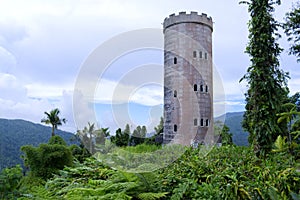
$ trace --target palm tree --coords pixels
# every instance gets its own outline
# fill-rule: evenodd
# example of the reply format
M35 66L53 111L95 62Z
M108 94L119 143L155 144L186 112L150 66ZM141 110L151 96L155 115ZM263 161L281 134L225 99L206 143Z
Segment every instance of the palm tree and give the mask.
M95 131L95 140L96 144L100 144L104 145L105 143L106 136L107 138L110 134L109 133L109 128L101 128Z
M295 104L291 103L287 103L282 106L286 108L287 112L284 112L276 115L279 116L278 121L278 123L285 122L288 126L288 137L290 147L292 143L292 138L291 136L292 134L299 134L299 131L295 130L297 131L292 132L293 125L292 127L293 120L295 125L296 122L297 124L297 116L300 116L300 112L297 111L297 108ZM297 139L298 135L296 137Z
M46 118L44 118L40 121L43 123L47 124L51 124L52 126L52 136L55 136L55 129L57 129L57 127L62 125L62 123L66 123L66 119L64 118L62 118L62 119L58 116L60 112L58 108L56 108L52 110L48 113L49 112L44 112L44 113L46 116Z
M81 138L82 138L83 142L88 148L90 153L92 154L93 152L93 139L95 136L95 124L93 123L88 122L88 126L85 126L83 130L82 131L80 130L77 131L77 135Z

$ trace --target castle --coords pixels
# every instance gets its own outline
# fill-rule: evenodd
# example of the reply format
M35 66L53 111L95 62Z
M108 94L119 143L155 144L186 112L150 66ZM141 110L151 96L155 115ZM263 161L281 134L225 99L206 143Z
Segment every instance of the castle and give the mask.
M164 20L163 24L164 40L164 127L164 133L163 137L164 143L179 143L185 145L212 144L214 139L213 132L213 75L212 52L212 41L213 23L212 18L204 14L199 15L196 11L189 14L180 11L179 15L172 14Z

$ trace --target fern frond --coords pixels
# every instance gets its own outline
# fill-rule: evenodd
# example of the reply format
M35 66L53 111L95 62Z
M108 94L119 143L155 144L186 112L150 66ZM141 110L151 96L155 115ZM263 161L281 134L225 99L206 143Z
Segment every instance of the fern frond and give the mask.
M138 195L138 198L142 200L156 200L161 198L166 197L167 193L168 194L167 192L162 192L164 193L142 193Z
M110 194L107 194L103 196L97 197L97 200L130 200L133 198L124 193L112 193L114 194L108 193Z
M286 137L283 137L279 135L276 140L274 144L276 148L276 149L272 151L274 152L281 152L285 150L287 146L286 141L285 143Z

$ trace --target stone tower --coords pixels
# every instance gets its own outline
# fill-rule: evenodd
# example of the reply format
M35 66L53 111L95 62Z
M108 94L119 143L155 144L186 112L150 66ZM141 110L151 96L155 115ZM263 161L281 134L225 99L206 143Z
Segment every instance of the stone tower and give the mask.
M212 18L204 14L199 15L196 11L189 14L180 11L179 15L172 14L164 20L163 26L164 36L164 129L164 143L179 143L184 145L199 144L213 144L213 75L212 52L212 41L213 23Z

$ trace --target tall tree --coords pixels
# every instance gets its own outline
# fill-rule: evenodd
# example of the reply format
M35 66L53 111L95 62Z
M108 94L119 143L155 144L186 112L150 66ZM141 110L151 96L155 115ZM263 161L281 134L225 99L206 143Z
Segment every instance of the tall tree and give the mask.
M65 118L61 118L59 117L60 111L58 108L56 108L52 110L48 113L49 112L44 112L44 113L46 116L46 118L44 118L40 121L43 123L47 124L51 124L52 126L52 136L55 136L55 131L58 127L62 125L62 123L66 123L66 119Z
M162 134L160 133L164 133L163 132L164 118L162 117L161 116L159 124L155 127L154 127L156 134L157 135Z
M110 135L109 130L109 128L101 128L95 131L96 139L95 137L96 144L99 144L104 145L105 143L106 137L108 137Z
M286 21L284 25L285 32L288 37L288 41L292 41L292 44L290 48L290 52L289 53L294 55L297 57L297 61L300 62L300 2L299 2L293 7L292 11L287 13L286 16Z
M117 144L115 145L120 147L124 146L128 146L130 138L130 137L129 133L122 131L120 128L116 130L116 132L115 136L112 136L111 139L112 143L113 143Z
M146 136L147 131L145 126L137 126L135 130L134 130L132 135L130 139L130 142L132 146L134 146L144 143Z
M125 134L131 135L129 134L131 134L130 129L130 125L128 124L127 123L123 132Z
M94 152L94 145L93 138L95 138L96 131L95 128L95 124L93 123L88 122L88 126L85 126L83 130L77 130L77 135L80 137L84 144L91 154Z
M262 156L266 155L271 149L273 143L276 139L279 133L283 131L277 123L277 118L276 114L280 112L281 105L287 100L288 90L286 86L287 73L284 73L279 67L278 57L282 50L276 41L276 37L280 37L277 32L278 24L273 17L274 5L280 5L281 1L279 0L251 0L240 2L247 4L251 18L249 22L249 43L246 50L250 57L251 64L246 73L241 80L246 80L248 84L248 90L246 94L246 111L244 116L243 125L244 129L250 133L249 142L252 144L257 155Z

